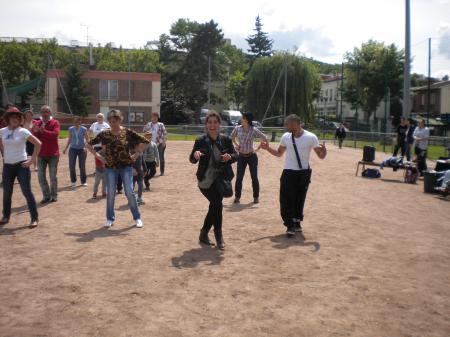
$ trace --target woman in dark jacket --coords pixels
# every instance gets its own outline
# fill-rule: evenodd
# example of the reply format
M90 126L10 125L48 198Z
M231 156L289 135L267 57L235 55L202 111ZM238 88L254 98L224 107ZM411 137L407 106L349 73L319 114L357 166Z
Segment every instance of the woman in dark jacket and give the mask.
M235 177L231 166L237 159L237 154L235 150L230 137L220 134L220 127L221 119L219 114L211 110L205 118L206 135L202 136L196 140L190 156L190 160L193 164L198 163L197 175L198 185L202 194L209 200L209 209L204 221L204 224L201 230L199 240L201 244L212 246L214 245L209 239L208 234L210 229L214 226L214 232L218 248L223 250L225 246L222 233L222 223L223 197L219 192L217 186L216 179L221 173L230 181Z

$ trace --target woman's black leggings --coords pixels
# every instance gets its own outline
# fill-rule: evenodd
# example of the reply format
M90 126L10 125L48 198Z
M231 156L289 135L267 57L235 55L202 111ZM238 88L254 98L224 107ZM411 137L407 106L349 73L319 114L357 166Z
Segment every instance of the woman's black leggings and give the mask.
M201 193L208 199L209 203L209 207L208 212L205 218L204 223L202 230L208 232L214 225L214 232L216 236L222 236L222 225L223 197L218 193L215 182L213 183L210 188L206 189L200 189Z

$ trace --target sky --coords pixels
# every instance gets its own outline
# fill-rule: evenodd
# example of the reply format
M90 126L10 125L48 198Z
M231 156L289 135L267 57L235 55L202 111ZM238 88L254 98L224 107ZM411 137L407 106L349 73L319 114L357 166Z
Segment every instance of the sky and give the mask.
M345 52L350 51L371 39L404 47L404 0L312 0L227 0L223 1L189 0L154 1L150 0L105 1L83 0L72 1L62 0L0 0L2 16L0 23L0 37L24 37L43 38L56 37L61 44L70 44L70 40L78 40L81 45L86 45L86 32L92 44L112 42L117 46L132 47L142 47L149 41L157 40L160 34L168 32L172 23L181 18L205 22L212 19L218 23L226 38L230 38L232 43L245 50L249 48L244 38L253 33L255 18L259 13L263 21L264 28L273 40L275 50L295 50L299 53L328 63L342 63ZM428 38L432 38L432 75L438 78L450 73L450 0L411 0L411 5L413 72L428 74Z

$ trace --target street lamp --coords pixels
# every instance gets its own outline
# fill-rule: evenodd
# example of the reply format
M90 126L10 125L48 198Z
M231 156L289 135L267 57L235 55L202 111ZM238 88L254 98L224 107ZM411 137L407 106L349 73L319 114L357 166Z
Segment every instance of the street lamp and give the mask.
M81 24L79 25L86 28L86 47L90 46L89 45L89 25Z

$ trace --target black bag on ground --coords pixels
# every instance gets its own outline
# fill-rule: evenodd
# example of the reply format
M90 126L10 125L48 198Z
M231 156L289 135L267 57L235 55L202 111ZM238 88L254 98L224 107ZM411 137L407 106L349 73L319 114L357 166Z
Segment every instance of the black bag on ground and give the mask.
M377 169L365 169L362 173L362 177L368 178L372 179L381 178L381 174L379 170Z
M373 162L375 159L375 147L371 146L364 146L363 151L363 161L368 162Z

